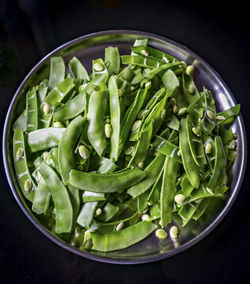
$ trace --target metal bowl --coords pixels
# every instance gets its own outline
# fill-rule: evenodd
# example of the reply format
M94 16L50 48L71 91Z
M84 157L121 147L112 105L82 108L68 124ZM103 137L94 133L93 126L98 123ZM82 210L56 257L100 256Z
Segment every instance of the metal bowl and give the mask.
M31 86L33 86L48 75L49 71L49 61L51 56L60 55L67 61L72 57L76 55L84 64L90 72L92 59L104 56L104 49L110 45L117 46L122 54L128 54L135 39L148 37L149 41L149 45L166 52L174 56L180 60L183 60L190 64L196 59L196 66L194 76L195 83L200 91L204 85L212 91L217 105L217 110L221 110L226 109L235 105L236 101L232 94L220 76L201 58L196 54L184 46L166 38L156 35L144 32L127 30L110 30L86 35L73 40L59 47L46 56L30 71L17 90L9 107L5 122L3 136L3 156L6 175L13 194L22 210L31 222L47 237L57 244L71 252L90 259L103 262L121 264L133 264L151 262L166 258L177 254L191 247L201 240L218 225L230 209L236 198L243 180L246 164L247 150L246 135L242 116L237 117L232 129L238 134L237 143L237 157L233 169L233 178L231 188L226 199L221 201L220 203L216 202L212 212L204 216L200 222L192 223L182 228L178 241L174 243L168 237L164 242L160 242L155 238L153 234L145 240L129 248L119 251L104 253L82 251L73 247L52 233L40 222L35 214L31 211L31 207L27 200L23 197L17 183L12 161L12 151L11 147L12 135L11 125L19 113L23 110L25 102L25 91Z

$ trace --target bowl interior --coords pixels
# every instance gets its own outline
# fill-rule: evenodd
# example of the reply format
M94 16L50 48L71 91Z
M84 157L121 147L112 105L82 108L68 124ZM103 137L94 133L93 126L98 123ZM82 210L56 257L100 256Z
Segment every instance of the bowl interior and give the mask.
M121 263L136 263L153 261L173 255L188 248L203 238L218 224L227 212L235 199L240 187L241 182L243 178L246 161L246 149L245 132L242 117L237 118L233 126L233 131L237 133L238 137L237 142L237 150L238 154L233 169L233 179L231 188L226 199L214 203L214 207L196 223L191 223L182 229L178 241L173 243L169 237L164 242L159 242L153 235L145 240L129 248L119 251L107 253L89 252L84 252L74 248L47 230L37 218L31 210L30 205L23 197L18 187L16 180L12 162L12 135L11 126L16 117L20 114L24 107L25 103L25 91L31 86L33 86L46 77L48 77L49 69L49 56L62 55L67 63L74 55L79 59L90 72L92 60L99 57L104 57L104 49L109 46L117 46L121 54L129 54L131 46L136 38L149 38L149 45L166 52L181 60L185 61L189 64L196 60L194 78L196 84L200 91L204 85L211 90L214 96L218 110L226 109L236 104L235 100L227 87L220 77L205 61L188 49L168 39L146 33L131 31L107 31L81 37L66 44L60 47L48 55L35 66L27 76L17 91L10 106L5 125L3 149L5 166L7 176L14 195L24 212L34 225L48 237L63 247L73 252L88 258L106 262ZM176 219L175 222L181 226L180 220Z

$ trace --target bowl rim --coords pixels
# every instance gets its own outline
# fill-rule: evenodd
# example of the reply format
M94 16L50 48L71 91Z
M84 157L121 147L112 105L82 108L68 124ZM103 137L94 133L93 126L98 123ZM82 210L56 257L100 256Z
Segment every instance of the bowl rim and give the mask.
M106 263L119 264L137 264L153 262L168 258L181 253L192 247L207 236L212 231L213 231L224 218L234 203L237 197L243 181L247 162L247 143L246 132L243 119L242 114L236 119L239 119L239 129L243 139L242 144L242 161L240 165L240 173L233 192L228 199L227 203L222 210L206 229L197 236L186 243L175 249L153 257L131 259L106 257L81 251L71 246L67 243L61 240L52 234L35 219L33 217L23 203L17 192L11 176L10 167L8 162L7 143L8 133L11 116L15 103L19 97L22 89L32 74L50 57L61 50L82 40L99 36L115 34L131 34L148 37L155 38L171 44L187 52L199 60L217 79L228 93L234 104L236 104L236 100L229 88L221 77L210 65L197 54L182 44L163 36L157 34L134 30L121 29L113 30L105 30L80 36L61 45L50 52L37 63L26 76L17 89L10 103L4 124L2 145L3 163L8 182L14 197L24 213L33 225L38 229L48 238L57 244L70 252L86 258L92 260Z

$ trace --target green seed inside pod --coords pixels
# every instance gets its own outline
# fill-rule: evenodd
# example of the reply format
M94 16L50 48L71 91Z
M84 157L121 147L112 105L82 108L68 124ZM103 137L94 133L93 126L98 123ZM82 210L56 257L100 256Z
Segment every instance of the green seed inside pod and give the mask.
M178 230L177 226L173 226L170 228L170 232L168 233L170 233L170 237L174 239L176 239L178 236Z
M148 81L145 85L145 87L149 89L150 88L152 84L150 80L149 83Z
M174 199L178 204L183 204L184 203L186 199L185 195L181 194L177 194Z
M78 149L79 155L85 160L89 158L89 152L88 148L84 145L80 145Z
M192 65L188 65L190 66L187 66L186 70L186 74L192 76L194 71L194 66Z
M150 221L150 216L148 214L144 214L141 216L141 220L144 221Z
M53 126L56 128L64 128L64 125L60 122L54 122Z
M205 145L205 150L206 154L211 154L212 152L213 147L211 143L210 142Z
M141 53L143 56L149 56L149 54L146 50L142 50Z
M102 213L102 209L101 208L97 208L96 212L95 213L96 216L98 216Z
M161 118L163 121L166 116L167 110L165 109L163 109L161 113Z
M207 110L206 113L209 119L212 119L210 120L214 119L214 116L212 111L211 110Z
M187 113L188 110L187 107L184 107L180 108L177 114L177 116L181 116Z
M30 179L26 179L24 183L24 188L25 192L30 192L30 191L32 187L32 181Z
M51 112L51 108L48 104L44 104L42 109L44 114L47 115L49 115Z
M228 148L228 149L233 150L234 150L236 146L236 142L237 141L233 140L229 143Z
M175 114L178 113L178 106L176 105L174 105L173 110L174 115Z
M133 152L135 148L134 146L129 146L125 151L125 155L131 155Z
M133 132L137 130L140 126L141 122L141 120L136 120L132 126L131 131Z
M166 231L162 229L157 229L155 232L156 237L161 240L166 239L168 235Z
M195 92L195 88L194 84L192 84L190 85L188 91L189 89L189 92L193 94Z
M199 137L200 135L201 137L201 135L200 131L198 127L192 127L192 131L195 135Z
M18 160L23 156L24 150L22 147L19 147L16 153L16 160Z
M139 120L143 118L148 111L147 109L142 109L138 114L137 118L139 119Z
M112 133L112 128L110 124L105 124L105 132L106 138L110 138Z
M122 221L121 223L120 223L117 225L115 230L118 231L119 231L123 228L124 224Z
M144 163L143 162L139 162L138 165L138 167L142 169L144 167Z
M98 63L94 63L93 68L97 71L103 71L104 67L103 65L97 62Z

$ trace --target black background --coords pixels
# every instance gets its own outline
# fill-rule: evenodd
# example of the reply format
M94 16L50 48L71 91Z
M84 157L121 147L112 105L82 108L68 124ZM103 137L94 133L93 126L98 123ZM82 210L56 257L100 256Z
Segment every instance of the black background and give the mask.
M233 93L236 99L242 106L242 113L246 124L248 140L249 140L250 114L249 110L250 64L249 54L250 34L248 8L239 1L234 1L218 6L222 2L200 1L199 4L192 2L149 0L140 1L124 0L73 0L69 1L37 0L0 0L0 100L1 132L9 104L17 88L29 70L47 53L62 44L79 36L93 32L111 29L132 29L150 32L167 37L185 45L205 59L222 77ZM104 283L112 281L122 283L232 283L236 282L245 283L244 277L248 277L250 266L250 217L249 210L250 198L249 189L250 181L247 167L245 179L238 198L229 213L219 226L201 242L180 255L155 263L130 266L113 265L100 263L81 258L68 252L51 242L34 227L21 211L11 192L1 162L0 225L0 283Z

